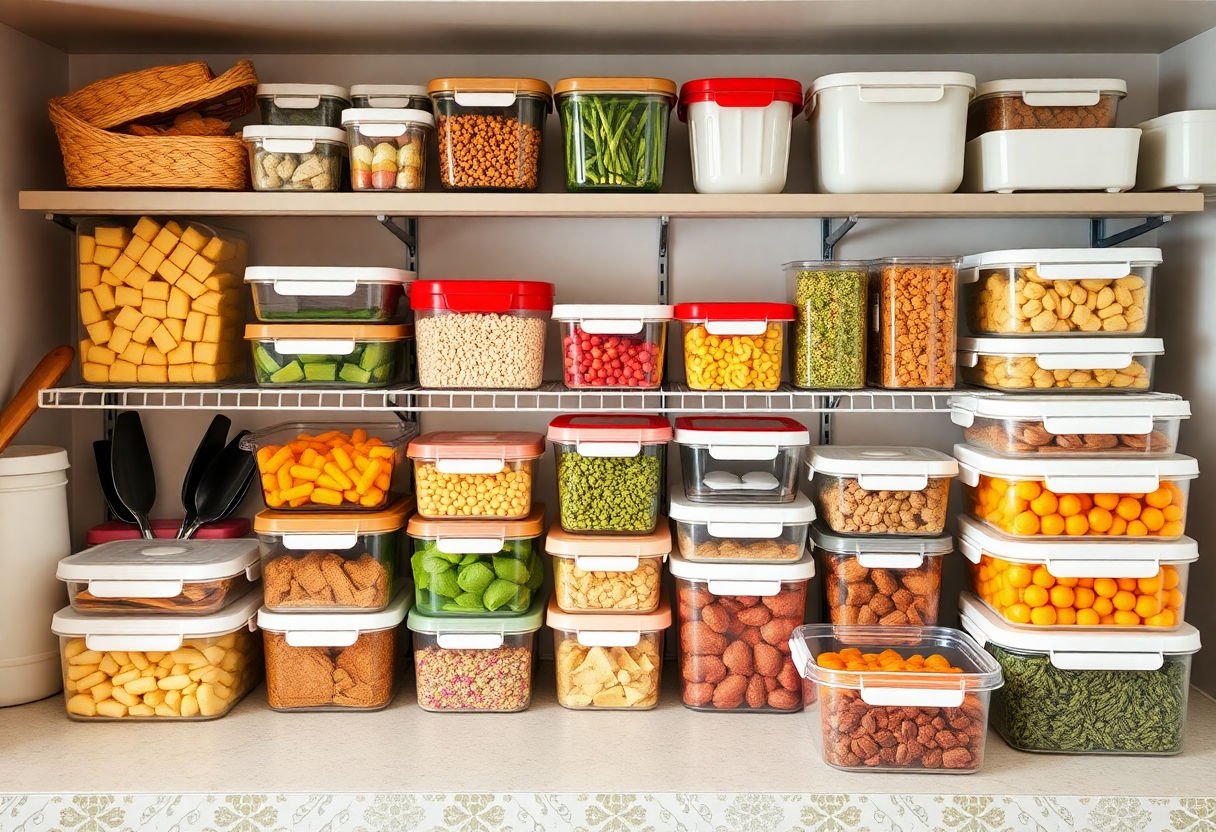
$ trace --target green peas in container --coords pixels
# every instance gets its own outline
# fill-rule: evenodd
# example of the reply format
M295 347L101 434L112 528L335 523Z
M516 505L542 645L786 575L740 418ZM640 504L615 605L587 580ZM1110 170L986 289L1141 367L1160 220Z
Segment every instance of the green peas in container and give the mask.
M797 311L792 341L791 381L794 386L806 389L859 389L865 386L869 267L867 261L797 261L784 264L783 268L790 282L790 297Z

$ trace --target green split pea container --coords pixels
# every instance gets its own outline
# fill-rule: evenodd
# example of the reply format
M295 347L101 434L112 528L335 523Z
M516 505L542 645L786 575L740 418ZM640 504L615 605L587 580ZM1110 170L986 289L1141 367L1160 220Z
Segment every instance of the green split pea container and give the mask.
M794 334L791 340L791 381L794 386L806 389L860 389L865 387L869 265L867 261L830 260L826 261L793 261L783 265L789 284L790 297L796 311Z

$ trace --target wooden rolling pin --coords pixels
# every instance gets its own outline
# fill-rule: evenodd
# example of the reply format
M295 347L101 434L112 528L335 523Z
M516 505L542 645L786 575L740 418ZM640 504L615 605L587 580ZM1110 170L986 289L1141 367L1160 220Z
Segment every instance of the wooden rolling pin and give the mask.
M53 386L64 374L74 358L75 352L73 347L64 345L57 347L48 352L30 373L16 393L0 413L0 454L5 450L17 434L37 409L40 390Z

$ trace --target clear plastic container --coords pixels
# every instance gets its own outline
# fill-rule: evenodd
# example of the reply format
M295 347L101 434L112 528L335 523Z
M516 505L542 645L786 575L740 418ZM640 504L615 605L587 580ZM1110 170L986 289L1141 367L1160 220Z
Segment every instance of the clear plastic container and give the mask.
M396 690L398 646L398 633L412 601L408 592L401 592L381 611L304 613L273 612L265 608L259 611L257 621L263 635L266 670L266 691L269 708L278 711L371 711L387 708Z
M258 580L260 572L256 546L252 540L167 540L163 542L138 539L109 542L90 548L58 561L55 577L65 582L72 609L82 613L117 615L211 615L245 594Z
M485 518L516 519L527 517L532 510L534 463L544 454L544 437L538 433L510 431L498 432L443 431L424 434L410 442L407 456L413 461L418 515L427 518Z
M1155 357L1164 353L1163 340L1158 338L1092 338L1058 337L1033 339L985 338L960 338L958 348L958 362L967 383L1000 391L1019 390L1073 394L1077 391L1107 390L1114 392L1144 392L1152 388Z
M1027 751L1075 754L1168 755L1181 752L1185 729L1192 657L1200 648L1200 633L1185 623L1174 633L1028 629L1011 626L967 592L960 597L962 625L995 659L1004 677L1004 686L993 693L991 724L1012 748Z
M698 503L790 503L798 496L798 478L806 450L810 442L809 431L802 423L787 417L765 416L705 415L678 417L675 422L674 440L680 447L684 492L688 500Z
M354 423L281 423L246 436L240 445L244 450L255 451L264 501L268 509L316 512L321 511L380 511L410 493L410 479L406 465L406 446L417 433L417 426L395 422L373 422Z
M890 389L949 389L955 387L956 297L957 258L947 257L897 258L876 260L870 286L872 303L878 308L872 319L874 328L868 339L871 384Z
M409 359L413 342L413 327L408 325L344 324L248 324L245 329L245 337L251 347L257 385L271 387L377 388L412 379L412 363Z
M673 486L669 496L669 512L676 525L677 547L683 557L691 561L745 563L799 561L804 555L809 527L816 515L814 506L806 495L798 494L792 502L776 504L740 503L728 504L691 501L681 487Z
M1191 417L1189 402L1171 394L1145 394L1114 397L1101 395L1081 396L1003 396L960 394L950 399L952 422L964 428L964 440L971 445L1010 456L1071 456L1081 454L1088 456L1168 456L1176 451L1181 420Z
M304 125L336 128L340 126L341 111L351 106L351 93L347 88L324 84L259 84L256 93L262 123L266 125Z
M811 449L808 467L811 492L820 516L831 530L842 534L887 535L891 534L940 535L944 531L951 479L958 475L958 463L947 455L928 448L881 446L816 446Z
M869 310L869 262L865 261L793 261L783 265L796 311L792 353L791 380L794 386L807 389L862 389L866 383L866 340Z
M432 616L414 608L409 614L406 625L413 633L413 651L418 704L425 710L435 712L515 712L527 709L531 703L537 632L542 627L545 610L543 598L538 594L525 616Z
M439 280L435 281L415 281L410 288L410 304L416 315L419 380L424 388L535 389L542 383L546 324L553 307L554 284L532 281Z
M244 282L251 287L256 320L272 323L391 323L408 321L410 315L405 290L416 277L415 272L398 269L373 267L263 266L245 268Z
M554 643L557 701L560 706L575 710L650 710L657 706L661 687L664 633L672 624L672 611L669 603L664 599L653 612L620 615L563 612L554 598L548 606L546 623L553 631Z
M988 131L1041 128L1114 128L1120 100L1127 95L1126 81L1110 78L1033 78L1029 79L1007 79L984 82L977 87L968 111L967 136L968 141Z
M416 609L427 615L500 617L527 613L534 599L543 596L544 569L538 541L544 530L545 506L537 503L526 518L519 520L425 519L418 515L411 518L407 530L412 542L411 566L414 579Z
M216 613L204 616L173 617L162 615L132 616L91 615L67 607L54 614L50 628L59 637L66 711L71 719L84 721L201 720L222 717L259 681L262 669L260 651L261 639L255 635L260 593L253 591Z
M424 190L428 139L434 129L434 117L429 111L405 109L355 108L344 110L341 118L350 150L351 188L355 191L420 191Z
M1153 273L1162 260L1160 248L1093 248L1089 249L1037 249L992 251L963 258L959 273L969 325L975 335L1017 335L1025 337L1050 337L1074 333L1080 335L1140 335L1148 331Z
M811 526L810 538L814 549L820 552L826 606L831 623L844 625L915 626L936 624L939 616L943 558L955 549L951 535L932 537L888 536L853 536L836 534L820 521Z
M692 390L776 390L781 384L786 326L795 316L794 305L778 303L731 303L684 303L674 306L674 317L683 323L683 342L686 382Z
M672 307L664 305L596 304L592 305L557 305L553 307L553 319L559 323L562 336L563 379L566 386L573 389L614 388L657 389L662 383L668 323L672 317Z
M791 713L803 708L802 683L790 654L790 635L805 619L808 583L814 574L814 562L809 551L799 562L783 564L694 563L673 552L668 565L676 583L678 638L683 703L692 710Z
M983 765L991 693L1002 685L1001 667L965 633L945 627L886 628L877 626L812 624L796 629L790 639L795 665L807 684L805 712L816 744L828 766L848 771L974 773Z
M350 95L353 106L357 108L390 109L411 109L432 112L432 105L425 85L389 84L361 84L350 87Z
M663 563L673 549L669 525L661 517L657 527L650 535L630 536L613 535L595 536L572 534L558 527L550 530L545 541L546 551L553 556L554 602L559 610L572 613L652 613L659 607Z
M554 96L563 131L567 191L659 191L662 187L670 110L676 100L677 85L669 79L643 77L574 77L560 80L554 87Z
M322 127L278 125L258 125L244 127L242 137L248 151L252 184L255 191L331 192L339 190L342 185L343 162L348 154L347 133L335 128Z
M272 612L370 612L385 609L403 584L399 570L405 546L405 525L415 506L412 498L404 498L382 511L372 513L311 515L298 512L262 511L255 516L253 526L261 547L263 597L266 609Z
M486 77L453 77L432 79L427 88L437 119L437 137L441 184L444 190L534 191L538 187L543 130L546 117L552 108L551 89L544 81L526 78Z
M965 445L956 445L953 452L958 459L967 512L997 529L1019 537L1043 537L1060 541L1082 536L1155 538L1172 541L1184 535L1190 483L1199 475L1196 459L1177 454L1155 458L1026 458L1005 456Z
M666 446L672 436L671 426L665 418L654 415L567 414L555 418L549 425L548 438L553 444L555 454L560 525L568 532L592 534L649 534L657 528L666 468Z

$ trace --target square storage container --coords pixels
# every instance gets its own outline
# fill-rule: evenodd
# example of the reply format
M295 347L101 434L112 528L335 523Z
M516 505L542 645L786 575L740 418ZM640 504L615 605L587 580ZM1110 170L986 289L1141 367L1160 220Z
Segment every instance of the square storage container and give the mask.
M548 438L553 444L555 454L560 525L568 532L594 534L649 534L657 528L666 470L666 446L673 436L671 426L665 418L654 415L566 414L555 418L549 425Z
M436 712L515 712L527 709L531 703L535 661L536 635L543 623L546 604L539 593L523 616L431 616L417 609L410 610L406 625L412 632L417 702L424 710Z
M251 288L255 315L258 321L273 323L390 323L408 321L409 315L406 287L417 277L415 272L392 268L364 267L263 266L245 268L244 282Z
M1115 128L1118 105L1128 92L1125 80L1109 78L1031 78L1027 79L1006 79L984 82L977 87L968 112L967 133L968 141L990 131L1044 128Z
M760 504L752 502L740 502L729 504L690 501L681 486L673 486L669 496L669 513L676 526L677 547L682 556L691 561L747 563L800 561L804 554L809 527L816 515L814 506L806 495L798 494L792 502L776 504Z
M1025 458L1005 456L965 445L956 445L953 452L958 460L967 510L975 517L1000 530L1019 537L1044 537L1061 541L1082 536L1158 538L1172 541L1184 535L1190 482L1199 475L1196 459L1178 454L1154 458Z
M262 123L268 125L285 125L339 128L342 110L351 106L349 89L340 86L321 84L258 84L256 94Z
M967 192L1072 191L1104 191L1112 193L1130 190L1134 186L1141 131L1137 128L1088 129L1084 128L1005 130L988 132L966 143L965 174L961 190Z
M789 636L805 619L808 583L814 574L814 562L809 552L795 563L771 564L695 563L674 552L669 562L676 589L679 640L677 653L680 663L683 702L689 709L704 711L791 713L803 708L802 683L790 654Z
M345 324L248 324L245 329L245 337L251 347L257 385L270 387L285 386L339 388L377 388L412 379L411 351L406 347L413 344L413 327L408 325Z
M414 508L413 498L403 498L383 511L353 514L305 514L301 512L259 511L252 524L260 542L265 608L271 612L372 612L384 609L404 584L399 571L406 550L405 525Z
M440 179L443 190L472 190L491 191L536 190L538 186L543 129L546 117L552 108L551 89L544 81L526 78L488 77L454 77L432 79L427 88L436 114Z
M416 609L427 615L507 616L527 613L534 598L542 595L544 572L539 540L544 530L545 506L537 503L526 518L518 520L425 519L418 515L412 517L407 528L411 541L411 566L414 579Z
M791 383L797 387L807 389L862 389L866 383L866 336L869 323L869 261L797 261L784 264L783 268L790 285L790 292L796 311L792 351Z
M259 638L254 634L261 594L253 590L218 612L203 616L133 615L129 616L91 615L67 607L54 614L50 628L59 637L66 711L71 719L84 721L201 720L222 717L259 681L262 669Z
M684 488L687 499L696 503L790 503L798 496L798 478L806 450L810 442L809 432L803 424L789 417L761 416L703 415L678 417L675 422L674 441L679 445Z
M956 302L956 282L959 259L951 257L896 257L874 261L870 284L871 304L877 308L872 315L872 330L868 339L871 384L888 389L950 389L955 386Z
M1181 752L1185 730L1192 655L1200 649L1200 633L1185 623L1177 632L1106 632L1090 630L1060 631L1012 627L967 592L961 598L962 625L993 657L1001 668L1005 685L993 694L991 724L1011 747L1025 751L1076 754L1167 755Z
M411 109L432 112L432 105L425 85L393 84L356 84L350 88L351 102L355 108L390 109Z
M566 186L568 191L659 191L662 187L670 111L676 100L677 85L669 79L644 77L573 77L560 80L554 87L554 97L561 123L565 150Z
M545 623L553 630L558 705L574 710L650 710L657 706L661 687L664 633L671 626L672 616L669 603L664 599L654 612L618 615L563 612L554 598L549 605Z
M936 624L939 615L943 558L955 549L951 535L931 537L889 536L853 536L834 533L821 520L811 526L810 537L813 547L820 553L827 611L831 623L846 625L915 626Z
M660 518L657 528L649 535L630 536L614 535L595 536L572 534L558 527L550 530L545 541L546 551L553 556L554 602L559 610L571 613L652 613L658 608L663 564L673 549L669 525L664 518Z
M948 455L926 448L879 446L828 446L812 447L808 467L811 492L820 516L832 531L843 534L884 535L941 535L945 525L951 479L958 475L959 464Z
M345 131L331 127L276 125L251 125L242 129L242 137L248 151L253 189L257 191L296 191L329 192L340 190L342 184L343 163L349 150Z
M682 303L674 307L675 318L682 322L686 382L692 390L776 390L781 384L786 326L796 315L791 304L771 303Z
M257 621L263 635L266 670L266 691L269 708L278 711L371 711L387 708L396 690L398 648L398 635L412 600L408 592L402 592L380 611L305 613L274 612L264 608L259 611Z
M116 541L95 546L58 561L55 577L65 582L72 609L82 613L120 615L207 615L217 612L247 592L259 579L260 571L256 545L250 540L167 540L163 542L138 539Z
M407 109L354 108L343 111L341 120L350 150L351 188L355 191L384 191L415 192L424 190L429 138L434 130L434 117L428 110Z
M952 193L958 188L963 176L963 156L968 106L975 89L975 76L957 72L859 72L832 74L815 79L805 97L805 112L812 129L814 187L820 193Z
M828 765L848 772L975 773L983 765L991 694L1002 685L1001 667L965 633L945 627L896 628L813 624L800 627L789 638L795 666L807 685L805 710L815 744Z
M476 432L445 431L423 434L409 443L408 456L413 462L418 514L426 518L486 518L517 519L527 517L532 510L534 464L544 454L544 438L540 433L520 432Z
M419 382L424 388L516 389L534 389L542 385L546 322L553 308L554 284L534 281L438 280L413 282L410 287L410 304L415 313L418 339Z
M1077 394L1097 390L1115 392L1143 392L1152 389L1154 358L1165 353L1161 338L1097 338L1063 337L1027 339L987 338L960 338L958 348L958 361L964 380L969 384L1001 391L1033 390L1040 393Z
M658 389L662 383L668 323L673 315L672 306L620 304L568 305L560 304L553 307L553 319L559 323L562 336L563 382L571 389L613 388Z
M1216 191L1216 155L1210 150L1216 143L1216 110L1190 110L1166 114L1139 124L1142 134L1139 150L1136 189L1143 191L1174 189L1186 191L1201 190L1207 193Z
M689 80L680 89L678 113L680 120L688 123L694 189L699 193L781 193L786 182L792 119L801 108L803 100L802 83L791 79L760 77L724 77Z
M85 532L85 545L90 547L121 540L125 541L142 540L142 534L137 525L116 520L95 525ZM216 523L201 525L191 540L227 540L248 537L251 527L248 519L241 517L230 517ZM150 525L155 539L176 540L181 526L181 519L150 519Z

